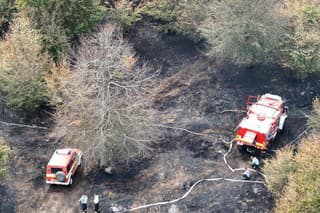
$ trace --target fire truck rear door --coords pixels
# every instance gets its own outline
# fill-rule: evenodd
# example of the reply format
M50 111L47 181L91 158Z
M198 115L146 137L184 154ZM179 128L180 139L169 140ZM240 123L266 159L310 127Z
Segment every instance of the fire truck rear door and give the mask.
M248 131L244 134L243 139L244 141L248 143L251 143L251 145L254 141L256 137L256 133L249 131Z

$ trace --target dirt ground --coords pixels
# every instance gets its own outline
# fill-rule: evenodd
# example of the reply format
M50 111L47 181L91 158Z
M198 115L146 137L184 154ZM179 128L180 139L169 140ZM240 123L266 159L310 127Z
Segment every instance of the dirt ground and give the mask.
M320 76L312 76L304 81L298 81L287 77L287 72L275 65L261 65L253 67L242 68L226 64L217 65L216 61L208 59L203 53L204 45L191 43L188 39L158 32L156 23L140 23L136 28L128 33L129 41L133 43L141 61L145 61L161 72L152 97L153 107L161 123L171 126L185 128L208 136L199 136L176 130L169 129L165 133L165 137L161 144L154 144L155 153L141 162L134 163L126 170L119 170L110 176L99 170L86 175L82 172L77 173L72 187L51 186L45 185L45 166L52 152L62 144L49 137L50 130L0 126L0 133L4 135L13 151L10 157L8 176L6 180L0 184L0 212L79 212L78 200L83 193L88 194L91 204L95 193L100 195L103 212L105 212L110 202L126 208L130 208L149 203L178 198L183 195L193 182L202 178L218 177L241 178L241 172L231 173L223 162L223 155L230 147L222 141L230 141L234 135L234 131L244 113L238 112L223 112L223 110L244 110L247 95L257 95L267 93L277 94L285 98L289 107L289 116L283 134L272 144L271 149L278 149L296 138L305 128L306 119L305 114L310 112L312 99L320 93ZM272 196L262 184L220 182L205 182L196 187L187 198L177 203L144 209L136 212L272 212L274 201ZM228 157L229 164L235 168L249 166L249 156L233 150ZM263 180L259 175L254 175L254 180ZM15 118L5 118L9 121L18 122ZM46 119L42 125L51 126Z

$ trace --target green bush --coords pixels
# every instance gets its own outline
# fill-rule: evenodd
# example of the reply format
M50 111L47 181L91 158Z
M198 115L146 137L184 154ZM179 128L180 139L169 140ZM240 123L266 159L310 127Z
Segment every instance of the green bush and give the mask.
M267 186L270 191L277 197L279 197L282 195L284 187L285 187L288 181L288 176L294 172L295 170L295 164L293 160L293 153L291 148L285 148L280 150L276 152L276 157L266 162L263 168L263 172L267 175Z
M206 0L162 0L154 1L150 0L144 1L139 1L139 2L127 0L128 1L114 1L114 8L110 9L108 15L117 21L120 22L125 29L134 26L134 24L141 20L143 16L147 16L159 21L162 24L157 26L161 31L166 32L174 32L185 36L195 41L198 41L203 38L200 34L200 32L198 29L199 24L204 20L207 14L205 9L206 5Z
M310 73L316 72L320 71L320 10L317 5L313 4L311 0L309 0L303 4L297 1L287 1L288 9L288 17L290 17L291 21L281 49L281 61L284 66L296 71L298 78L304 78Z
M201 27L201 31L211 45L212 51L211 50L212 55L217 56L229 62L231 61L237 64L246 65L253 65L251 64L274 62L282 39L285 31L286 20L278 12L279 7L281 7L278 1L252 0L230 0L226 1L217 1L207 5L210 15Z
M12 20L13 17L13 13L16 11L15 6L15 0L0 0L0 37L9 29L9 25Z
M145 14L146 14L156 19L160 20L163 24L161 27L162 30L166 32L175 32L186 36L195 41L203 40L203 37L200 33L199 27L202 22L207 18L208 14L207 3L203 0L161 0L151 4L146 7Z
M319 146L320 136L319 132L320 118L320 103L318 99L315 99L313 104L314 110L313 115L308 118L308 125L315 130L306 138L301 141L298 147L298 152L295 154L294 159L287 158L287 164L289 165L294 163L294 172L289 172L284 171L286 177L282 179L280 186L282 193L278 193L275 212L294 212L298 213L303 212L308 212L315 213L320 212L320 169ZM282 170L278 168L276 159L271 162L272 163L266 165L265 173L278 173L281 178ZM274 187L271 187L271 192ZM281 154L284 151L280 151ZM268 188L270 185L268 182Z
M31 113L37 111L41 105L48 103L49 97L48 89L47 88L45 78L49 73L51 68L51 62L45 53L42 53L42 38L40 34L37 30L32 29L32 25L28 19L23 17L17 17L11 27L11 30L4 41L0 42L0 57L3 61L0 65L0 87L5 93L10 105L19 111L23 111L27 113Z
M142 10L140 9L135 9L137 10L132 9L131 5L126 4L119 7L114 10L110 10L109 12L109 15L123 26L124 29L127 29L131 27L140 20L142 19Z
M315 213L320 212L320 184L320 170L319 145L320 137L315 135L307 138L303 140L299 146L298 152L295 157L296 168L295 172L289 175L288 182L283 194L277 202L276 207L276 212L294 212L298 213L303 212L308 212Z
M0 137L0 179L1 179L5 176L6 172L6 166L9 155L10 150L8 146L7 145L6 146L2 137Z
M47 95L48 93L46 85L46 82L42 79L38 78L36 79L31 79L14 82L15 81L10 81L6 83L5 90L7 91L8 97L9 102L11 106L20 111L31 112L37 111L41 106L45 106L49 101L49 99Z
M56 61L60 59L63 52L69 45L69 40L76 36L80 35L82 33L88 32L99 22L103 19L105 12L105 8L99 5L100 1L96 0L54 0L50 1L44 0L18 0L19 9L30 17L34 23L36 28L40 30L43 35L44 41L44 49L48 51L51 57Z
M320 102L319 98L315 98L313 102L313 112L310 117L309 115L308 122L308 126L312 128L313 132L316 133L320 131Z
M69 40L70 40L66 34L65 30L63 29L59 26L54 23L51 23L47 25L44 25L41 27L43 44L42 45L44 49L50 56L54 61L58 61L62 57L64 53L70 46Z

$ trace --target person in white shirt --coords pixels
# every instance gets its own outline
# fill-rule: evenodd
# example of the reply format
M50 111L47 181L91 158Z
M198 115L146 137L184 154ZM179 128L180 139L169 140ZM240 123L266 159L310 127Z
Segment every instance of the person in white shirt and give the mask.
M79 201L81 205L81 209L83 213L86 213L87 211L87 205L88 199L87 195L82 195Z
M259 170L260 163L257 157L251 156L252 163L251 164L253 169L257 170L258 168Z
M250 172L248 168L245 168L245 170L243 174L244 175L242 175L245 180L250 180Z

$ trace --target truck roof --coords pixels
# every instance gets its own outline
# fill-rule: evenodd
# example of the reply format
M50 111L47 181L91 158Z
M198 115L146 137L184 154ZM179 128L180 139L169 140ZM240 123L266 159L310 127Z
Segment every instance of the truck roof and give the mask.
M260 98L256 104L259 105L274 109L279 110L282 108L284 102L280 96L274 95L268 93L264 95L260 97Z
M74 149L67 148L63 149L57 149L52 156L49 162L48 161L48 166L53 167L66 167L69 163L72 157L72 152L73 154L76 150Z
M281 114L281 110L283 106L283 100L278 96L269 94L265 94L254 104L249 108L247 115L241 122L239 125L239 127L265 134L269 132L271 128L273 123L278 119Z

